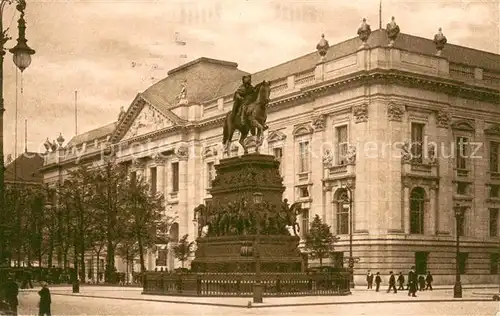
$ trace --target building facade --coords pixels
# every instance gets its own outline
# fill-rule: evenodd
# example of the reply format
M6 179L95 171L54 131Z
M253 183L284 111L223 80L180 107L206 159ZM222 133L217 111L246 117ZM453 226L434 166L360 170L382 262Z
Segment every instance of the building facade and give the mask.
M317 214L330 225L334 234L340 237L332 263L339 263L350 256L350 232L352 236L352 255L355 259L355 283L364 283L367 270L388 274L389 270L405 272L414 264L418 273L432 271L436 283L453 283L455 271L455 244L457 229L461 237L459 265L464 283L495 282L498 273L500 188L499 157L500 131L500 55L448 44L439 53L433 41L401 33L392 46L384 29L372 32L365 46L356 38L331 46L323 58L315 52L251 75L253 84L266 80L272 83L271 101L268 110L268 130L261 153L275 155L279 161L288 200L302 202L303 211L299 218L302 235L307 233L310 220ZM116 155L117 162L128 165L130 171L145 176L166 198L166 211L178 219L172 230L172 243L185 233L194 239L197 233L193 209L210 197L208 190L215 175L214 167L224 156L221 143L223 118L232 107L232 97L246 72L239 70L235 63L205 58L200 58L168 72L168 76L138 95L114 123L75 137L66 145L46 154L43 170L45 182L50 184L64 178L66 170L75 166L75 161L89 160L98 163L111 151ZM169 269L180 266L169 252L162 264ZM235 140L228 155L241 155L243 150ZM457 224L454 213L459 209L464 209L464 220ZM156 252L150 251L148 269L154 269Z

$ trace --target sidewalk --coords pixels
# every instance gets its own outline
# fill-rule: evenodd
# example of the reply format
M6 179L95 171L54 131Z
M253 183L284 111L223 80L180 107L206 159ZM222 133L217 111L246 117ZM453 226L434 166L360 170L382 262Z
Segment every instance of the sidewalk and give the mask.
M453 299L453 289L444 287L437 291L430 291L418 292L416 297L408 297L407 291L401 291L396 294L392 293L385 293L386 289L381 290L381 292L354 289L351 295L343 296L311 296L289 297L264 297L264 303L260 304L251 304L251 308L320 305L359 304L382 303L401 303L406 302L410 303L421 302L480 301L492 301L492 292L498 293L498 291L493 289L493 285L484 285L471 288L464 287L462 299ZM188 304L214 306L247 308L252 299L251 297L198 297L180 296L146 295L141 295L141 289L135 288L109 287L101 286L97 287L87 286L80 287L80 293L73 294L70 287L65 288L59 287L51 289L52 295L57 296L69 296L110 299L122 300L159 302L181 304ZM21 292L31 292L39 289L22 290ZM479 291L480 288L485 288L490 291Z

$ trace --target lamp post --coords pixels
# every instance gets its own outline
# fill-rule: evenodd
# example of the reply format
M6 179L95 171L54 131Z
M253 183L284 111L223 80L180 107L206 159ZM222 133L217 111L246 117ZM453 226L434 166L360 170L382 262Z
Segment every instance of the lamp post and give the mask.
M464 214L464 208L460 206L455 206L456 229L456 270L454 290L454 298L462 298L462 294L461 277L459 265L460 249L460 241L461 225L463 220Z
M263 303L263 297L261 279L261 265L260 242L260 211L261 211L260 207L263 199L263 195L259 192L255 192L253 195L253 202L255 207L256 215L256 235L254 248L255 262L255 281L253 289L253 303Z
M0 125L0 267L5 263L5 226L2 224L5 223L5 190L4 173L5 169L4 165L3 136L3 117L5 109L4 107L3 90L3 64L5 52L5 45L10 38L7 35L8 28L4 30L3 25L3 17L5 6L13 3L13 2L17 3L16 8L20 13L20 17L18 21L19 36L17 40L17 45L9 50L13 55L13 61L22 73L31 63L31 56L36 52L27 45L27 41L25 36L26 24L24 17L24 11L26 7L26 3L25 0L0 0L0 29L1 33L0 44Z
M352 203L353 205L352 192L351 187L347 185L343 188L347 191L348 195L344 195L342 201L343 203L348 205L349 209L349 252L348 265L350 273L350 287L353 288L355 287L353 272L354 272L354 264L357 258L353 258L353 226L354 228L353 222Z

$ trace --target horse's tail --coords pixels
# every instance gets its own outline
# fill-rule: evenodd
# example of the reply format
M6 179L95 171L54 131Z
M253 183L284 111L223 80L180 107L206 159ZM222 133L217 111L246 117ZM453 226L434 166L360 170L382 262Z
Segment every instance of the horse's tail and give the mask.
M224 121L223 130L223 139L222 143L225 145L229 138L229 130L228 121L228 117L227 115Z

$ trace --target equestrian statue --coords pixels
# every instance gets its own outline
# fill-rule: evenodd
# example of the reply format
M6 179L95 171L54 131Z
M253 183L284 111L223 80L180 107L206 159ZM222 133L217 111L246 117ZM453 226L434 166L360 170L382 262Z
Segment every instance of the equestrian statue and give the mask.
M267 106L269 102L271 89L270 82L264 80L253 87L251 83L251 75L246 75L242 77L242 84L233 95L233 109L226 115L223 130L223 143L225 152L229 153L233 135L237 129L240 133L240 137L239 142L244 149L244 154L248 154L248 150L243 142L249 134L257 137L256 152L258 152L263 140L263 133L267 128L266 122L267 118Z

